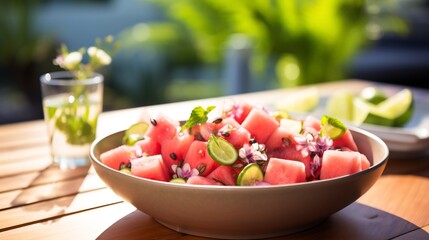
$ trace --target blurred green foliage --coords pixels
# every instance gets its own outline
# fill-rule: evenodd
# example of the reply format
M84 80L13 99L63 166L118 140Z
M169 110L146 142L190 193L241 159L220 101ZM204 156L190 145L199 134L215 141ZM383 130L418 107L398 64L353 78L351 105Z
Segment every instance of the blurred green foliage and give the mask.
M247 35L253 43L252 69L263 76L267 76L267 68L266 63L274 62L276 65L278 82L282 86L298 85L342 79L344 72L344 66L353 53L366 42L365 26L366 22L365 2L361 0L302 0L298 1L272 0L237 0L233 1L225 0L182 0L178 1L156 0L151 2L158 5L166 11L167 15L179 25L181 30L180 34L185 35L189 38L189 46L196 50L198 58L206 62L217 62L222 61L228 39L234 34L239 33ZM295 70L295 74L287 73Z

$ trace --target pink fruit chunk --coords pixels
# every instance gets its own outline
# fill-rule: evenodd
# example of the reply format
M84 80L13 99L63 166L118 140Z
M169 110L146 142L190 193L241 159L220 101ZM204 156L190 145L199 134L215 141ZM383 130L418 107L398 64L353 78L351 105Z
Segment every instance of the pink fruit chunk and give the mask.
M137 148L133 146L122 145L120 146L112 149L105 152L100 155L100 159L102 163L103 163L107 166L116 170L119 170L121 164L126 165L130 164L130 160L141 156L141 151Z
M267 167L264 178L264 182L274 185L285 184L290 184L294 183L305 182L306 178L305 169L304 163L296 161L277 158L270 158Z
M235 172L232 168L231 166L219 166L206 177L222 184L223 185L227 185L232 186L236 185L237 174Z
M294 137L298 135L297 134L292 132L288 129L284 127L278 127L278 128L274 130L272 134L270 135L265 144L267 151L273 151L280 148L283 148L294 145L295 143Z
M312 160L311 156L309 155L308 155L304 157L301 152L295 149L297 148L293 145L289 146L286 146L282 148L278 148L272 151L268 151L268 157L271 158L278 158L297 161L304 163L306 176L310 181L313 178L311 173L310 164Z
M169 181L170 179L167 168L166 167L163 163L161 155L155 155L151 156L143 157L131 160L131 174L140 177L148 179L163 181Z
M274 117L265 112L261 109L253 108L248 115L244 121L243 120L242 126L250 132L252 138L255 138L258 143L264 144L273 131L279 127L279 124Z
M342 136L337 139L333 141L333 147L336 149L340 149L344 147L345 147L351 150L352 151L358 151L358 148L353 138L351 131L348 128L347 130Z
M180 162L183 161L190 146L194 140L194 136L189 134L185 131L181 132L171 139L164 140L164 144L162 146L161 152L163 160L169 171L172 175L174 172L171 166L174 165L179 165Z
M245 120L250 112L254 107L254 106L248 103L244 102L235 102L231 107L226 113L226 117L231 117L233 118L240 124Z
M163 114L160 113L155 117L151 119L151 123L145 135L149 137L153 140L162 145L164 140L173 138L177 133L179 129L179 122L172 119Z
M222 185L221 183L209 178L201 176L192 176L187 180L187 184L202 185Z
M211 173L214 169L221 165L220 164L213 160L210 156L207 150L207 142L195 140L191 144L186 154L185 158L184 163L189 163L191 169L195 169L194 168L198 170L201 176L206 176Z
M161 153L161 147L159 143L153 140L149 137L146 137L142 140L140 140L135 143L136 146L140 147L142 153L146 155L156 155Z
M250 133L235 120L232 118L225 118L219 125L221 126L218 131L218 136L220 136L229 142L235 147L237 148L241 148L244 144L249 143L250 139Z
M321 171L320 172L320 179L326 179L338 177L352 174L358 172L362 170L362 160L361 153L352 151L326 150L323 155Z
M309 115L304 119L303 124L304 129L311 128L318 132L320 131L321 127L321 123L320 119L317 118L311 115Z

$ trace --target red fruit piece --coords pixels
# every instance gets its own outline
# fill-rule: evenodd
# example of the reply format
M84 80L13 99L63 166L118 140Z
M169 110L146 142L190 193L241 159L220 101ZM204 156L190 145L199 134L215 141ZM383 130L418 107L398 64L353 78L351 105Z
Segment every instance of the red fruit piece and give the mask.
M178 132L180 128L179 127L179 122L172 119L163 114L160 113L155 117L151 119L151 123L145 135L149 137L153 140L162 145L164 140L173 138Z
M252 138L255 138L258 143L264 144L273 131L279 127L279 124L274 117L270 115L261 109L253 108L241 125L250 132Z
M196 140L191 143L191 144L186 154L185 158L184 163L189 163L191 169L195 169L194 168L198 170L201 176L206 176L211 173L214 169L221 165L220 164L213 160L210 156L207 150L207 142L205 142Z
M302 162L290 160L275 158L270 158L267 167L264 177L264 182L266 182L273 185L286 184L305 182L306 179L305 168L304 164Z
M143 157L131 160L131 174L140 177L148 179L163 181L169 181L170 177L167 169L162 160L162 156L160 155L153 155L155 156L151 156Z
M184 160L185 157L190 146L194 140L194 135L189 135L187 131L181 132L171 139L164 140L164 144L162 145L161 152L163 160L169 171L172 175L174 172L171 166L174 165L179 165L180 162Z

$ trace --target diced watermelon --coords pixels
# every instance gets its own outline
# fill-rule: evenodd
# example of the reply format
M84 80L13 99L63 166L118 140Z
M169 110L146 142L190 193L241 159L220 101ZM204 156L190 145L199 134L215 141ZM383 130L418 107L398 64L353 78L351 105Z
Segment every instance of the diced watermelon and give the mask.
M244 144L249 143L250 139L250 133L235 120L232 118L226 118L218 125L222 127L220 128L217 135L220 136L225 139L229 142L235 147L237 148L241 148Z
M270 158L265 174L264 178L264 182L266 182L273 185L286 184L305 182L306 179L305 168L304 164L302 162L283 159L275 158Z
M214 169L221 165L220 164L213 160L210 156L207 150L207 142L200 141L196 140L194 140L191 144L185 157L184 163L189 163L189 164L192 170L194 168L198 170L201 176L206 176L211 173Z
M326 150L323 155L321 171L320 172L320 179L326 179L338 177L347 175L352 174L358 172L362 170L362 164L361 155L359 152L349 151Z
M201 185L222 185L221 183L209 178L201 176L191 176L187 181L188 184Z
M289 146L295 145L295 142L294 137L299 135L292 132L288 129L284 127L278 127L278 128L274 130L265 143L265 144L267 151L274 151L275 149L282 148Z
M226 117L231 117L233 118L240 124L245 120L250 112L254 107L254 106L248 103L244 102L235 102L225 114L226 114Z
M140 147L143 154L150 155L156 155L161 153L161 147L159 143L153 140L149 137L146 137L142 140L140 140L135 143L135 145Z
M160 113L155 117L151 119L151 123L146 133L146 135L157 142L162 145L164 140L173 138L177 133L179 129L179 122L172 119L163 114Z
M311 115L309 115L304 119L303 124L304 129L312 128L318 132L320 131L321 127L321 123L320 119L317 118Z
M215 181L220 183L223 185L229 185L231 186L236 185L237 174L235 172L232 168L231 166L219 166L208 175L207 178L215 180Z
M268 151L267 154L269 158L274 158L272 157L278 158L299 161L303 163L305 167L306 177L311 180L313 178L311 173L310 164L312 160L311 156L309 155L305 157L304 158L301 152L301 151L296 150L296 148L293 144L292 146L286 146L283 148L278 148L272 151Z
M252 138L254 138L259 143L264 144L273 131L279 127L279 124L274 117L262 110L257 108L253 108L250 112L246 118L242 123L242 126L250 132Z
M358 148L353 138L351 131L348 128L347 130L342 136L337 139L333 140L333 147L336 149L342 149L340 148L346 147L352 151L358 151Z
M366 156L363 154L361 154L361 170L365 170L369 168L370 167L370 163Z
M162 145L161 152L163 160L169 171L172 175L174 172L171 166L174 165L179 165L180 162L183 161L189 148L191 144L194 140L194 136L189 134L189 133L185 131L181 132L171 139L164 140L164 144Z
M162 155L154 155L152 156L148 156L135 159L131 160L131 174L140 177L148 179L163 181L169 181L170 177L167 169L162 160Z
M133 146L123 145L120 146L112 149L105 152L100 155L100 159L102 163L103 163L107 166L116 170L119 170L121 164L128 165L130 162L130 160L139 157L141 157L141 151L137 148Z

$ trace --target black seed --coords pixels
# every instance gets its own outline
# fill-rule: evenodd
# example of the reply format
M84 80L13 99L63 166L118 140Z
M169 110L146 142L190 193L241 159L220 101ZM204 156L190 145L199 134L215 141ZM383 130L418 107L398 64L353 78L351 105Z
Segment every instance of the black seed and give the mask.
M196 168L200 174L204 173L206 169L206 165L204 164L200 164L202 165L198 165Z
M249 144L253 144L257 142L254 138L253 138L249 140Z
M218 118L214 120L213 123L218 124L222 122L224 120L222 118Z
M173 160L177 160L177 155L174 153L170 153L169 157L170 155L170 159L171 157Z
M156 126L157 125L157 121L155 119L151 119L150 121L153 126Z
M229 137L230 135L231 134L227 131L223 132L220 134L225 137Z
M285 146L289 146L291 141L290 140L289 138L282 138L282 142Z

